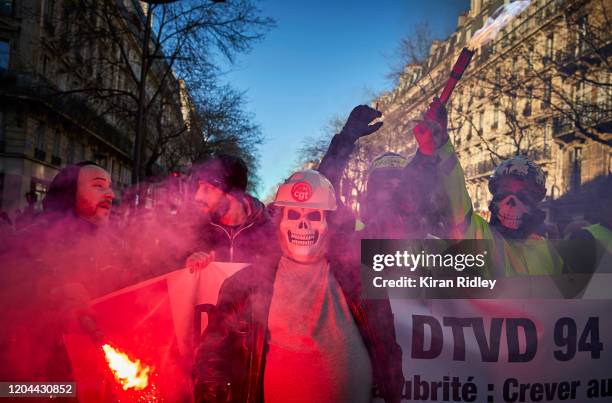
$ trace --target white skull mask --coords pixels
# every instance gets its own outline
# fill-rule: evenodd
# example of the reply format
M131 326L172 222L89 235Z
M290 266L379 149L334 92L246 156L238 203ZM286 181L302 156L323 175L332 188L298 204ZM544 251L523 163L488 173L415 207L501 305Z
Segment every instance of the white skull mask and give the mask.
M320 209L286 207L283 210L283 216L279 228L279 236L282 249L285 256L300 263L312 263L318 261L323 258L327 250L328 226L325 211Z
M523 202L516 196L511 194L506 196L495 204L497 204L497 216L503 226L509 229L516 230L520 228L524 220L524 216L530 212L529 206Z

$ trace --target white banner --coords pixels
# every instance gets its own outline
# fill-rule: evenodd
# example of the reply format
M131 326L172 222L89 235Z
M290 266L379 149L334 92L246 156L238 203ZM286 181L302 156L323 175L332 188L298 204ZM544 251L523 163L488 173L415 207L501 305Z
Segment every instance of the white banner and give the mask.
M186 269L177 270L106 295L91 302L91 316L104 336L102 343L107 343L127 354L133 360L137 360L152 368L148 387L142 391L122 390L110 371L99 342L94 342L88 333L65 333L64 339L72 364L73 375L77 385L77 393L80 401L180 401L188 402L192 400L191 369L196 338L197 320L201 320L200 329L205 329L207 316L195 310L199 304L216 304L220 286L226 278L247 266L247 264L214 262L201 271L191 272Z
M612 401L612 298L608 300L397 300L391 301L396 323L396 335L403 352L403 369L406 380L403 395L405 400L439 402L559 402Z

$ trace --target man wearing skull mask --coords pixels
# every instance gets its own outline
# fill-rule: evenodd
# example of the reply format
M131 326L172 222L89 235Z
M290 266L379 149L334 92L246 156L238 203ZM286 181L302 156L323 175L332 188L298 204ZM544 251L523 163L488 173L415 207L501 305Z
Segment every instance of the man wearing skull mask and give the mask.
M496 168L488 184L493 197L490 204L491 218L489 223L473 212L471 200L466 188L463 171L447 134L447 115L444 105L436 98L430 105L422 120L418 121L413 131L419 147L418 153L431 160L439 178L438 186L446 192L449 211L445 217L449 222L449 237L464 239L490 239L494 241L496 267L503 271L502 275L536 275L561 273L564 264L556 252L536 231L544 221L545 213L538 207L545 194L545 175L541 168L524 156L517 156L504 161Z
M546 214L538 208L539 202L545 197L545 175L541 168L523 155L519 155L506 160L499 164L489 181L488 186L493 198L489 207L491 214L490 224L496 228L505 238L516 239L528 239L537 237L535 230L542 225Z
M399 402L403 383L401 372L401 351L395 340L392 316L388 300L361 300L359 265L350 264L336 252L336 234L329 225L329 214L336 210L335 192L330 182L317 171L306 170L294 173L278 190L274 204L283 209L278 228L278 238L283 254L275 265L254 265L240 271L225 281L197 353L194 369L196 401L269 402L370 402L372 384L376 385L386 402Z

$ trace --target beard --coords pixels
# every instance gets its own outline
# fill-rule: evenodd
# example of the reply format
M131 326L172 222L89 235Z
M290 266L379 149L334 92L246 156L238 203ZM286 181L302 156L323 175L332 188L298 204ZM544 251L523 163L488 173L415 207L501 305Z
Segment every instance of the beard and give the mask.
M207 219L212 222L219 223L222 217L228 213L230 206L229 202L226 198L222 198L217 205L213 208L207 207L206 211Z

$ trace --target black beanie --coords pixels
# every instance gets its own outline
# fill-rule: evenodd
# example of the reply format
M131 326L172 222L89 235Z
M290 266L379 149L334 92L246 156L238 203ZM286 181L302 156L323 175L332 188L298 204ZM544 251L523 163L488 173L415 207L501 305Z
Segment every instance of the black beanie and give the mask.
M220 155L212 158L201 165L194 170L194 175L196 179L205 181L227 193L233 190L238 190L245 191L248 183L248 169L245 163L241 158L229 155Z

